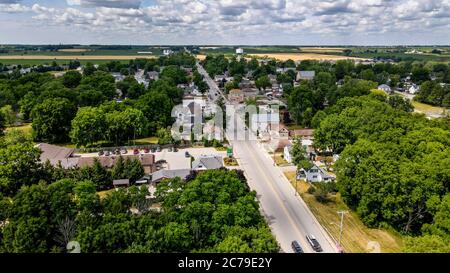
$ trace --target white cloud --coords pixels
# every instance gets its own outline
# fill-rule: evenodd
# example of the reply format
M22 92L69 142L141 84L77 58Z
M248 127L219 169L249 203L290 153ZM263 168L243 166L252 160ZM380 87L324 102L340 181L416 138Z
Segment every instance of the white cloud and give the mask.
M4 4L2 3L7 3L7 1L2 1L4 2L0 2L0 13L18 13L25 12L30 10L31 9L23 5L16 3L8 4ZM9 2L14 2L12 1L11 1Z
M236 41L236 43L256 42L255 37L266 43L284 43L284 41L307 41L314 37L320 37L321 41L329 41L329 38L354 36L363 37L388 37L382 35L399 33L413 35L422 32L435 33L436 40L449 43L450 31L448 27L450 19L450 0L322 0L318 1L302 0L157 0L150 6L141 6L141 1L98 0L68 0L70 6L65 8L48 7L36 4L31 7L26 7L17 3L11 4L0 4L0 12L18 12L31 10L35 13L32 18L46 24L67 26L67 31L72 31L71 26L89 31L100 36L122 34L133 39L139 34L139 38L152 40L165 39L187 43L195 41L217 41ZM95 7L95 9L84 9L84 7Z
M141 4L141 0L67 0L68 5L76 5L88 7L101 7L120 8L139 8Z

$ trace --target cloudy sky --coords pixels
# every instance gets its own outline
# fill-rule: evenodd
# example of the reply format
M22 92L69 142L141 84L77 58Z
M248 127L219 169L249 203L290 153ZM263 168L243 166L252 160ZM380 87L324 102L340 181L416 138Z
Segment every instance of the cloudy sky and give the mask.
M79 0L0 0L0 43L46 44L51 43L108 44L226 44L335 45L353 44L364 45L431 44L450 44L450 0L280 0Z

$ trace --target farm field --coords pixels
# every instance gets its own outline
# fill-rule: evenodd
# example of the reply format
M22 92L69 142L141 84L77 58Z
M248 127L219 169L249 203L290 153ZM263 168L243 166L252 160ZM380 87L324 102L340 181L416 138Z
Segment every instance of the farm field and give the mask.
M0 55L0 61L7 60L128 60L141 59L145 58L148 59L153 58L157 58L152 55L128 55L130 56L124 55L63 55L59 56L53 55Z
M340 231L340 217L336 212L342 210L348 211L344 218L344 230L341 242L345 252L350 253L363 253L373 251L367 247L376 241L380 246L381 253L400 253L403 246L403 241L402 236L396 233L382 229L370 228L366 227L355 213L349 209L341 199L339 194L330 198L330 202L324 203L318 202L313 195L308 193L308 189L312 186L304 181L295 182L295 172L284 172L285 175L294 187L300 195L320 223L336 241L338 240Z
M285 61L290 59L296 61L310 60L329 61L335 61L340 60L351 59L356 60L362 58L357 58L344 56L334 55L319 54L313 53L275 53L271 54L251 54L248 56L253 56L259 58L273 58L281 61Z

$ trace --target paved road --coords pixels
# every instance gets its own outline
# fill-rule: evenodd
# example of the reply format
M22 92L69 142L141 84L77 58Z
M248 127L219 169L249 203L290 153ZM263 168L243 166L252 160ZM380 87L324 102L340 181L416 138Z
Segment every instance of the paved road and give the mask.
M247 178L250 187L257 192L257 195L266 218L281 247L284 252L293 252L290 245L293 240L297 240L301 245L305 252L314 252L305 239L305 234L313 234L317 239L325 252L337 252L335 245L327 234L317 221L307 206L301 198L295 194L295 190L278 167L274 166L273 162L270 157L259 144L257 140L234 140L233 135L240 134L252 134L247 130L242 127L230 132L230 129L226 132L227 138L233 146L235 155ZM218 91L220 91L214 82L200 66L199 73L203 74L210 88L214 94ZM237 123L243 124L242 118L238 118ZM253 136L246 139L255 139Z
M204 76L204 79L207 83L209 87L209 98L212 102L216 102L220 97L223 97L226 101L226 99L221 92L217 85L214 81L208 74L202 66L197 62L197 66L198 72Z

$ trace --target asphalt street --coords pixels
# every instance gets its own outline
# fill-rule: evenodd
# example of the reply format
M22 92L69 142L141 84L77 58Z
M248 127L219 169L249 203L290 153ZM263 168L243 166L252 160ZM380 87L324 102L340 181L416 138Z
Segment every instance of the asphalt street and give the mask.
M243 126L237 126L232 130L227 130L226 135L232 146L235 155L248 180L249 185L253 191L255 190L263 212L283 252L293 252L291 242L296 239L300 244L305 252L314 252L305 237L307 234L314 235L323 248L323 252L329 253L333 253L337 252L336 245L311 212L303 200L296 193L294 188L286 178L279 167L275 166L269 155L258 142L249 130L245 130ZM215 102L222 94L217 86L202 67L198 64L198 70L204 77L210 88L210 99ZM244 124L242 118L237 115L236 124ZM237 135L247 135L245 139L236 138Z

